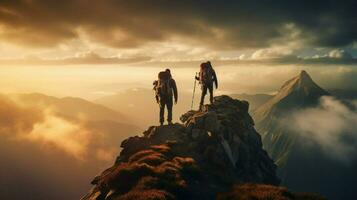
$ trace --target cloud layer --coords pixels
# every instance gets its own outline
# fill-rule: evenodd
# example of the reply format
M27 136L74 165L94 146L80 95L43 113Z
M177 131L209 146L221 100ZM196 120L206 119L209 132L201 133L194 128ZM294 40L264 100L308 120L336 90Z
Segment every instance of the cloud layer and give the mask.
M34 142L36 144L41 146L50 151L53 147L63 151L63 152L80 160L97 159L91 155L93 152L100 151L112 151L112 146L109 145L97 146L93 149L93 140L101 140L101 132L88 128L85 121L71 119L58 115L48 107L47 108L36 105L27 106L4 96L0 96L0 114L1 124L0 135L4 138L11 140Z
M329 157L335 159L348 162L357 156L357 136L356 132L357 114L356 110L357 106L356 102L350 102L347 104L340 101L332 97L321 97L320 104L318 107L305 109L297 112L293 114L289 124L291 124L291 130L298 131L298 133L306 139L306 143L318 144Z
M119 48L138 47L152 42L177 41L193 44L197 44L217 49L228 48L236 48L265 47L285 39L286 33L285 26L292 23L299 32L298 38L303 39L306 44L330 47L338 47L350 44L357 39L357 23L355 11L356 7L356 2L352 0L342 1L275 1L218 1L214 0L206 1L168 1L164 0L146 1L139 0L129 1L89 1L77 0L73 1L67 0L59 2L54 0L38 0L34 1L23 0L3 1L0 5L0 35L2 39L8 42L24 45L44 47L53 46L81 37L87 37L92 41L104 45Z

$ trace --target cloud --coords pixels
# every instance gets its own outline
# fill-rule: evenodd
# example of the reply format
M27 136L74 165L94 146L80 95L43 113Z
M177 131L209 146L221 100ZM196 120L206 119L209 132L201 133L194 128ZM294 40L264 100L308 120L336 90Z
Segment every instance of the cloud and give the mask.
M256 51L252 54L250 59L255 60L259 60L263 59L267 60L271 59L282 58L286 56L290 56L292 52L290 49L282 48L268 48L264 49L260 49Z
M179 43L186 43L218 49L267 47L273 43L287 37L285 32L280 30L288 24L293 24L300 33L298 38L303 39L307 44L320 46L337 47L348 45L356 41L356 15L355 10L356 2L352 0L340 1L284 1L263 2L257 1L218 1L214 0L204 1L167 1L163 0L149 1L138 0L130 1L119 0L99 1L66 0L60 2L53 0L40 0L36 1L18 0L16 1L3 1L0 7L0 35L3 41L23 45L43 47L54 46L79 38L81 31L85 33L92 42L117 48L129 48L142 46L147 44L168 41L175 41Z
M110 155L114 156L115 149L116 145L113 145L111 141L103 135L107 134L111 135L110 128L110 123L106 124L109 126L106 130L96 127L106 122L94 122L87 120L87 116L80 115L76 118L67 116L56 111L58 108L39 103L30 103L18 98L9 98L5 96L0 96L0 133L1 137L21 142L31 142L42 147L47 150L51 151L55 149L61 150L63 153L73 157L80 161L95 160L108 162Z
M103 57L95 53L91 52L85 52L87 53L79 54L74 57L70 57L58 59L44 59L36 57L29 57L17 59L0 59L0 65L65 65L88 64L122 64L137 63L150 61L151 58L146 56L119 57Z
M54 114L50 111L45 111L44 121L33 124L33 129L28 133L22 133L16 137L18 139L22 139L43 144L52 144L61 149L65 152L79 159L84 159L88 151L91 134L90 130L87 130L83 127L79 125L59 117Z
M51 111L38 107L23 107L15 102L4 96L0 98L1 105L0 110L4 112L0 112L0 119L2 119L0 134L4 137L16 140L26 140L42 144L53 145L62 150L70 155L80 159L82 159L87 150L89 135L88 130L70 121L55 115Z
M289 122L291 130L296 132L305 138L306 143L310 143L317 144L324 150L325 154L334 159L342 161L348 161L357 156L357 136L355 126L357 122L357 106L356 102L349 102L350 107L344 103L332 97L326 97L321 97L319 106L315 108L310 108L298 111L293 114Z
M328 57L332 58L345 59L350 59L352 58L351 54L350 54L347 52L343 50L339 49L333 49L335 50L331 50L328 55Z

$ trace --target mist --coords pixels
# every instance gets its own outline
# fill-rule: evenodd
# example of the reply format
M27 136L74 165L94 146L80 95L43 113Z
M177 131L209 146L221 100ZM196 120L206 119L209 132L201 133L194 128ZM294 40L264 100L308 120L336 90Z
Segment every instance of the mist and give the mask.
M356 128L357 120L357 106L356 101L342 101L330 96L325 96L320 98L320 102L318 106L313 108L309 108L297 111L292 114L288 122L290 130L300 135L304 139L304 143L313 146L317 144L328 158L347 163L357 158L357 132Z

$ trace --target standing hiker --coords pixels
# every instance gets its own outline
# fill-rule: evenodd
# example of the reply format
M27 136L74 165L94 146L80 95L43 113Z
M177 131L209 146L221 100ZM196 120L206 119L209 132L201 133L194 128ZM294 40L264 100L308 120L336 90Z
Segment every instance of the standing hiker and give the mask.
M200 66L200 70L198 78L197 75L195 78L200 81L199 82L201 85L202 92L201 94L200 109L201 109L204 103L204 99L206 94L207 94L207 90L209 90L210 96L210 102L212 105L213 101L213 81L215 84L216 90L218 87L218 82L215 71L212 66L209 60L205 63L202 63Z
M171 73L169 69L164 70L166 71L159 72L157 81L154 81L154 89L156 93L156 100L160 107L160 125L163 125L164 121L164 117L165 105L167 108L168 113L167 120L169 125L173 124L172 123L172 117L173 97L174 97L175 104L177 103L178 97L177 89L175 80L172 78Z

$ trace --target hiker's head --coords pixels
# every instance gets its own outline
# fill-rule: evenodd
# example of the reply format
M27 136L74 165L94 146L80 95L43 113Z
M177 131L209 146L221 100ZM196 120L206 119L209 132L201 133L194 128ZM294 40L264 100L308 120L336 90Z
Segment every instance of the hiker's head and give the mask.
M203 69L206 67L206 63L201 63L200 68Z
M168 67L165 71L167 74L168 72L170 79L172 77L171 74L170 68L169 70Z

